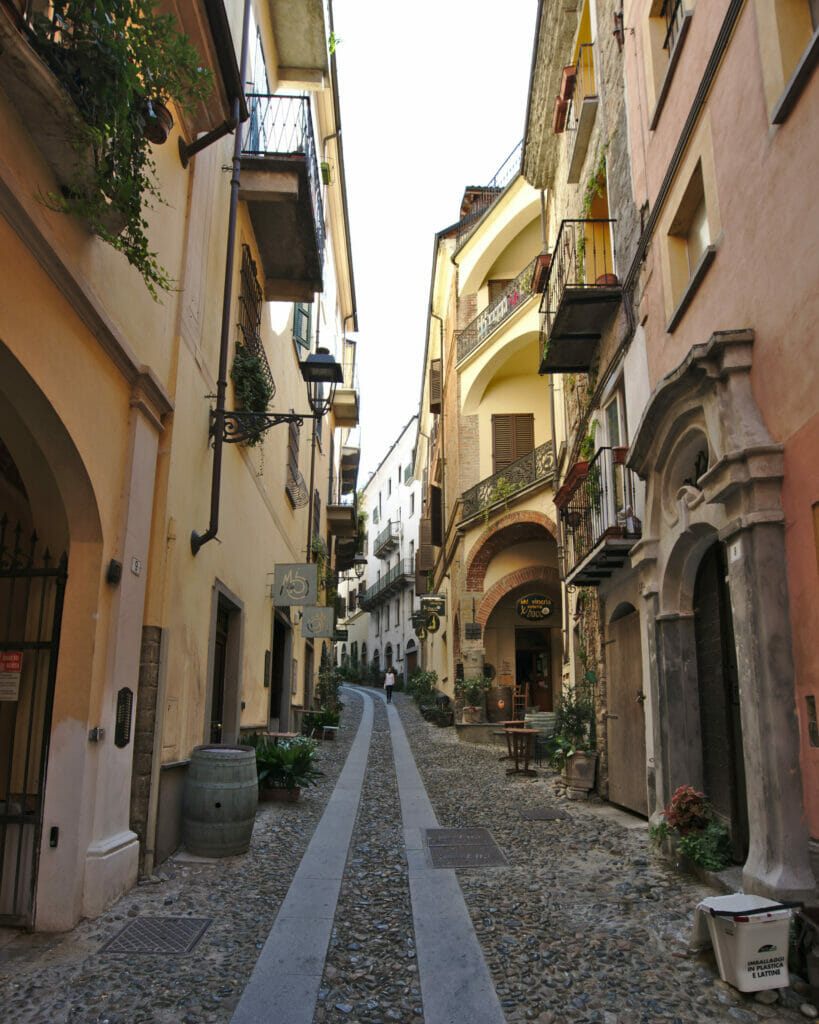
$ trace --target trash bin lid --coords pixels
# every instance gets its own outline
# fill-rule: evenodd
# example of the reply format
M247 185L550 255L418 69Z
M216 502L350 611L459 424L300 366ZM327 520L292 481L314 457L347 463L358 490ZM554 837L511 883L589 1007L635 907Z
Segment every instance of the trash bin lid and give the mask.
M709 910L713 909L723 914L733 914L737 916L741 916L750 912L757 912L766 908L771 907L770 915L758 915L762 917L772 917L781 918L790 914L790 908L775 900L752 894L734 893L722 896L708 897L700 902L697 909Z

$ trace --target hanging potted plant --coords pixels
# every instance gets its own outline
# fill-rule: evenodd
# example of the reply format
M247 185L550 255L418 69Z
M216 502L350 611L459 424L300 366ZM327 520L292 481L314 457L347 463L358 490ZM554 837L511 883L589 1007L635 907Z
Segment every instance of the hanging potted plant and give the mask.
M188 38L180 32L175 16L154 14L156 0L119 0L101 5L94 0L55 0L47 15L35 13L32 23L32 46L66 90L82 116L74 143L77 153L91 152L90 164L78 158L74 184L60 193L49 193L44 199L52 209L78 216L95 233L123 254L142 276L155 299L158 289L169 290L174 284L151 249L146 230L145 210L162 201L151 153L151 140L164 141L173 121L167 106L171 99L184 109L208 98L211 72L201 67L201 58Z

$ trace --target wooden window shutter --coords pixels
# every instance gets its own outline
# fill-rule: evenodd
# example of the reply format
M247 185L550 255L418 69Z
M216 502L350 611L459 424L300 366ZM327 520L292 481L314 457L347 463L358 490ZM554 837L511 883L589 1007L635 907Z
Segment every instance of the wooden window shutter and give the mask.
M492 419L492 441L493 473L497 473L534 449L534 414L493 414Z
M311 337L311 304L305 303L294 303L293 331L293 337L297 344L309 350Z
M428 593L427 578L427 571L420 567L423 561L422 556L423 549L419 548L415 558L415 591L416 595L422 595Z
M442 363L441 359L434 359L430 361L429 380L429 411L433 413L440 413L442 400Z
M441 547L443 544L443 521L442 490L438 486L432 485L430 488L430 512L431 542L434 546Z

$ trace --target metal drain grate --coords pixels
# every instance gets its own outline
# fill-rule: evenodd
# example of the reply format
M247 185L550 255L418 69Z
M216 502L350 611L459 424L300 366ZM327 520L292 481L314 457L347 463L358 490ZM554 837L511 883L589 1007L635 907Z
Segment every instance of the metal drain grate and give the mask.
M426 829L426 844L433 867L440 868L459 868L505 866L508 862L487 829L483 828L464 828L460 829Z
M170 917L138 917L127 923L124 928L101 948L100 953L129 953L182 954L192 952L213 919Z
M537 820L541 821L554 820L571 820L571 816L566 812L560 809L554 808L541 808L539 809L522 809L520 812L522 817L529 820Z

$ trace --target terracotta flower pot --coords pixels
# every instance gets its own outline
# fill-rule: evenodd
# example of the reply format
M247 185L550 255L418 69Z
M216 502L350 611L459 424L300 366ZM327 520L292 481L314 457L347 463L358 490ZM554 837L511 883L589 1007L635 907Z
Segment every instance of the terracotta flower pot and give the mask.
M300 793L300 787L295 787L291 790L284 787L272 787L268 788L263 788L260 792L260 801L298 802Z

